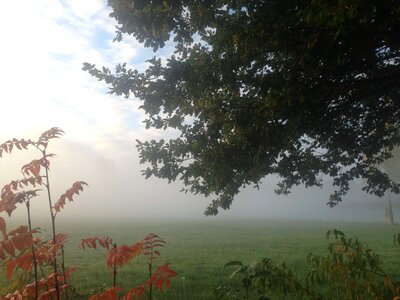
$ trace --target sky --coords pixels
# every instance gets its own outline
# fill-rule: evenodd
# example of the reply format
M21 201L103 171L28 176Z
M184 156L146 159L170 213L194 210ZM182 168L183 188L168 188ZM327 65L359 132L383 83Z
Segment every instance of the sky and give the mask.
M51 161L51 182L53 199L64 192L74 181L81 180L88 183L89 187L62 211L61 218L144 219L150 218L165 219L204 219L203 211L212 199L178 192L182 186L179 182L171 184L157 179L144 180L139 171L146 166L140 165L135 145L135 139L145 140L162 138L164 131L144 130L144 113L138 109L139 102L132 99L128 100L107 94L107 88L82 70L82 63L87 62L112 68L118 63L128 62L129 67L144 70L147 60L155 54L127 35L121 42L114 42L116 21L109 17L110 10L103 0L46 0L34 1L2 1L0 12L0 32L2 40L0 55L1 74L0 111L0 143L12 138L36 139L42 132L54 127L61 127L66 132L62 138L51 142L49 152L57 154ZM278 196L273 192L277 179L269 176L263 183L260 190L246 189L236 198L230 211L223 211L216 218L226 219L245 218L333 220L384 222L384 200L353 191L340 206L332 209L325 206L331 189L294 189L290 196ZM33 150L5 155L0 161L0 184L4 185L10 181L21 177L20 167L39 155ZM46 199L40 196L31 206L34 214L41 217L46 211ZM23 210L19 209L15 215L23 214Z

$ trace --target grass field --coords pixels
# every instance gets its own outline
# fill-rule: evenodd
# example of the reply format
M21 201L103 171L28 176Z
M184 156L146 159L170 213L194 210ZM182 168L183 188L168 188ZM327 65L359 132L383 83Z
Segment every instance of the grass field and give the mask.
M230 284L229 274L231 270L224 270L223 265L230 260L240 260L247 263L267 256L277 263L286 262L299 276L304 276L310 270L305 258L310 253L325 254L328 243L325 237L326 231L333 228L343 230L346 234L359 237L360 240L365 242L381 256L384 263L383 268L400 279L400 249L393 247L392 237L400 228L374 224L332 224L321 222L284 222L250 221L220 222L210 219L210 221L202 222L158 223L133 222L106 224L65 224L60 230L70 233L70 241L66 258L70 265L78 266L79 270L74 275L74 283L79 294L87 296L87 292L101 286L111 286L112 278L106 267L104 250L79 250L78 245L81 238L86 236L107 235L111 237L118 243L132 244L151 232L161 235L168 243L159 262L170 262L179 275L173 282L170 292L159 295L158 299L212 299L214 289L220 284ZM120 270L118 281L122 287L134 286L142 281L147 273L143 259L137 259L132 265Z
M76 299L87 299L90 292L112 285L112 276L106 266L106 249L91 250L80 250L78 246L81 238L91 236L110 236L119 244L132 244L152 232L164 238L168 243L161 256L160 263L168 262L172 263L172 268L178 272L178 276L173 280L171 290L162 294L158 293L156 299L192 299L214 299L213 294L216 287L221 284L228 285L234 283L228 278L231 270L224 270L223 265L230 260L240 260L247 263L266 257L270 258L277 263L285 262L296 273L303 277L310 270L305 258L309 253L325 254L329 242L324 238L327 230L335 228L343 231L350 236L356 236L379 254L383 261L383 268L400 280L400 248L395 248L392 240L395 233L400 232L400 227L375 224L333 224L322 222L245 221L223 222L210 219L203 222L151 222L87 223L68 223L59 225L59 232L69 233L70 238L66 252L66 266L75 266L79 268L73 275L73 285L76 289ZM134 286L144 281L147 271L144 258L137 258L131 265L119 270L117 281L119 285L126 288Z

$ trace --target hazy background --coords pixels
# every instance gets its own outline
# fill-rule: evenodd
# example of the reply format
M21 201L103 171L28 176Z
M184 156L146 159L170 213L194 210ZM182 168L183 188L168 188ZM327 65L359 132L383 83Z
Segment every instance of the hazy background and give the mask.
M58 154L51 162L51 182L54 200L77 180L84 180L90 185L74 202L68 203L59 218L67 219L78 218L100 219L105 221L115 219L204 219L203 212L211 199L178 192L181 187L180 182L172 184L156 179L145 180L139 173L145 166L140 167L134 139L145 140L171 134L160 131L146 131L142 123L144 116L138 109L139 103L108 95L106 87L81 70L83 61L111 67L120 62L127 62L134 68L143 69L146 65L145 60L151 58L153 53L129 37L118 43L112 43L115 33L115 21L108 17L109 9L103 0L70 0L62 1L50 0L32 1L3 1L0 12L0 32L3 41L0 56L1 73L0 120L0 143L12 138L28 138L35 139L44 131L54 126L62 128L66 133L64 137L51 143L48 152ZM271 176L265 179L260 190L247 189L237 196L230 211L222 212L215 218L224 219L235 219L239 218L298 219L385 222L384 208L385 200L359 192L362 182L355 182L354 187L343 203L334 208L325 206L332 188L328 185L324 190L295 188L290 196L278 196L273 192L277 179ZM5 155L0 161L0 186L21 177L20 167L38 155L32 150ZM47 215L46 197L33 199L33 214L37 216ZM393 200L395 218L398 222L399 197ZM171 49L167 46L163 51L166 56ZM17 210L16 215L23 215L23 208Z

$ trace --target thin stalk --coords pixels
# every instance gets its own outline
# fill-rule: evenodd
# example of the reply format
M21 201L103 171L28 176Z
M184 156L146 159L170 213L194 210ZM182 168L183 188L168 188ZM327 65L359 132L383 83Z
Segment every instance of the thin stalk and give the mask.
M185 299L187 297L185 283L185 277L182 277L182 282L184 295Z
M42 278L45 278L45 276L43 268L40 264L39 266L39 270L40 268Z
M30 203L28 200L26 203L28 218L28 223L32 244L31 248L33 261L34 270L35 288L35 294L34 299L37 300L38 298L38 275L37 264L36 255L34 247L33 238L31 221L30 208Z
M64 250L64 246L62 246L61 249L62 260L61 264L63 276L63 283L66 284L67 284L66 274L65 269L65 259ZM68 290L66 290L66 296L67 300L69 298L68 294Z
M117 271L117 267L116 260L114 260L113 271L113 286L115 289L116 285L116 281ZM114 250L115 250L117 246L115 243L113 246Z
M149 291L149 300L152 300L152 284L150 284ZM152 274L152 263L149 263L149 278L151 278Z
M47 190L49 206L52 224L53 244L54 246L56 243L56 237L55 216L52 207L52 202L50 190L50 185L48 168L46 165L45 169L45 173L46 183L45 185ZM56 255L55 255L54 259L53 268L55 281L56 297L57 300L60 300L60 294L58 278L57 262ZM45 150L41 150L44 158L46 156L46 152Z
M153 252L153 247L151 247L151 253L149 265L148 264L149 270L149 280L152 276L152 268ZM150 284L149 291L149 300L152 300L152 288L153 284Z

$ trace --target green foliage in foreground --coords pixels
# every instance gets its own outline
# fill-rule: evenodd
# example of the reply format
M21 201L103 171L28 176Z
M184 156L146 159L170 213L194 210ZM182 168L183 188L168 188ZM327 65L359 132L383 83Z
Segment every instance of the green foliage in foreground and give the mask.
M382 261L376 253L356 238L349 238L342 232L336 229L327 232L327 238L334 237L334 241L328 247L328 255L322 256L312 254L308 255L308 261L313 267L306 277L306 281L302 282L285 264L278 266L272 263L271 259L265 258L261 261L253 263L247 266L238 260L226 264L225 267L238 266L231 276L233 277L238 275L242 277L242 291L224 287L220 290L219 299L253 299L251 295L260 300L266 300L275 294L280 299L336 299L341 300L350 299L400 299L400 283L388 275L381 267Z

